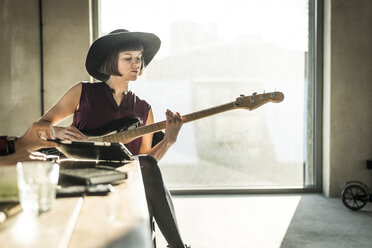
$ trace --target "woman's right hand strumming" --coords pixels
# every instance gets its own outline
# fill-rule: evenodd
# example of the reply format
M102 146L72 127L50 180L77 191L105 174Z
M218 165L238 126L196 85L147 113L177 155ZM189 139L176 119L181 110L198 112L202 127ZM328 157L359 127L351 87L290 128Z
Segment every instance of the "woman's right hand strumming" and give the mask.
M62 127L54 126L55 136L57 138L61 140L70 140L74 141L79 140L87 140L87 136L86 136L77 129L76 127L72 126L66 127Z

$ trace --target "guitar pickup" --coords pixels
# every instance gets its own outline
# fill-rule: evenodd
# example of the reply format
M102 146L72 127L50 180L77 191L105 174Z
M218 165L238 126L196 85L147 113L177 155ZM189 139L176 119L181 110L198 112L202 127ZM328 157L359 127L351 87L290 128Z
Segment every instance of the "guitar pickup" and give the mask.
M108 143L106 142L94 142L94 145L97 146L105 146L105 143Z
M97 141L93 143L95 144L93 145L100 146L107 146L107 147L111 146L111 143L109 142L104 142Z
M70 140L63 140L59 142L62 144L72 144L72 141ZM51 141L53 141L52 139Z

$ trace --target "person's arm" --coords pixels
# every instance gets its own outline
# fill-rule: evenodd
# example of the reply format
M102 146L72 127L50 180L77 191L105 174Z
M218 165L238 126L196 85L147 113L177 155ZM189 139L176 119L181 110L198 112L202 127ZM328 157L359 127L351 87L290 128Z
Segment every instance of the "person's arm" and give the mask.
M140 149L139 154L147 154L152 156L158 161L163 157L172 145L176 142L178 134L182 126L183 122L180 114L177 111L175 114L169 110L166 111L166 123L165 134L164 139L151 149L153 134L147 134L142 137L142 143ZM151 108L145 125L148 125L154 123L153 113Z
M67 117L73 114L78 109L82 88L82 83L78 83L69 89L55 105L38 121L44 123L49 123L55 125ZM76 128L72 126L66 127L60 127L56 126L54 127L56 138L63 140L83 140L87 138Z
M19 161L24 161L29 160L30 153L41 148L46 148L55 147L59 145L55 142L47 141L46 139L54 139L53 128L49 123L44 123L34 122L28 129L25 134L15 141L15 153L5 156L0 156L0 165L11 165L16 163Z
M15 153L8 155L4 156L0 156L0 167L4 165L15 165L17 162L22 161L26 161L30 160L29 155L30 157L30 153L25 149L21 147L17 147L17 144Z

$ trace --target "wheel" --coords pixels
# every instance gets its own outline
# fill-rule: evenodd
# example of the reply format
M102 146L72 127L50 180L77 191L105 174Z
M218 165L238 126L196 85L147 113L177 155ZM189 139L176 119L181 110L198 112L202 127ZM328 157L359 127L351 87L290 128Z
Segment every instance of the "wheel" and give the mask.
M364 207L366 204L368 200L368 194L367 190L359 185L350 185L345 188L342 193L342 201L344 205L348 208L352 210L358 210Z

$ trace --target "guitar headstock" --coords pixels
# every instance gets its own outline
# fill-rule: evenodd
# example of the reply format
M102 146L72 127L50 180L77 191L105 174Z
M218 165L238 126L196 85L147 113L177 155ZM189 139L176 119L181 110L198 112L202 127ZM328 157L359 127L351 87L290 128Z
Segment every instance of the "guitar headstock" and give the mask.
M278 103L284 100L284 94L281 92L276 91L274 92L265 93L261 94L253 93L252 95L248 96L240 95L236 100L234 104L236 108L243 108L248 110L252 110L259 107L264 104L268 102L271 102Z

